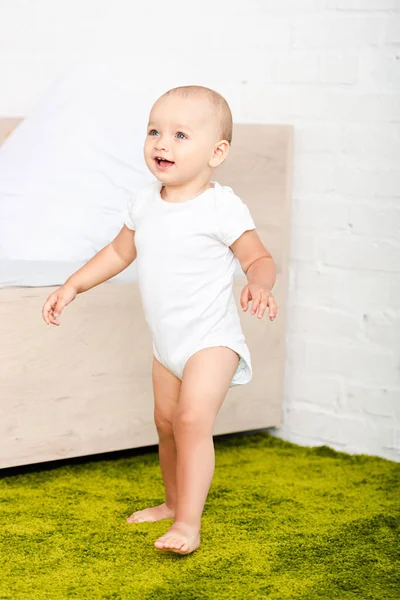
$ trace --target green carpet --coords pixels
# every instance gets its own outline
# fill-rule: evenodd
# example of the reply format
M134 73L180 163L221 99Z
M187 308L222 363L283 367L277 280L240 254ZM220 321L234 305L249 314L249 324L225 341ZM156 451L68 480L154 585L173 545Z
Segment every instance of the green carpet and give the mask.
M317 448L300 447L264 433L216 441L216 471L203 516L202 545L193 555L184 556L156 551L153 541L166 531L172 521L127 525L126 518L134 511L163 501L163 487L156 453L62 465L56 468L6 475L0 482L0 496L2 509L0 599L61 599L65 598L122 600L273 599L320 600L324 599L385 600L400 598L399 554L400 492L400 465L382 458L338 453L325 446Z

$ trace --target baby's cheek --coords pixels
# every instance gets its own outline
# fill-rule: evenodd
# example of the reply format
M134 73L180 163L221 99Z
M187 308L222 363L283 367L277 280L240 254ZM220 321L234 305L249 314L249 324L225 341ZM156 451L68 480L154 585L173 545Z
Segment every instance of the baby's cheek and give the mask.
M192 170L199 171L206 167L209 157L205 155L201 148L192 148L186 153L185 161Z
M147 166L151 171L155 169L154 161L151 157L151 155L146 152L145 151L144 156L145 162Z

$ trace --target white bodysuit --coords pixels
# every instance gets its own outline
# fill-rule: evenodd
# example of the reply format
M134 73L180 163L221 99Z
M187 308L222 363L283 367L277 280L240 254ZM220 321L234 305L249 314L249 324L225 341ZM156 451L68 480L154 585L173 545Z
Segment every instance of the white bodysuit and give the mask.
M244 384L252 379L251 357L241 327L239 316L232 290L233 278L237 263L237 259L229 246L246 231L255 228L249 209L229 187L213 182L214 187L187 201L169 202L162 199L160 194L162 183L155 182L139 191L128 203L124 221L128 228L135 231L136 259L139 287L145 318L152 334L154 355L161 363L181 380L186 362L193 354L202 349L217 346L227 346L239 354L240 362L229 387Z

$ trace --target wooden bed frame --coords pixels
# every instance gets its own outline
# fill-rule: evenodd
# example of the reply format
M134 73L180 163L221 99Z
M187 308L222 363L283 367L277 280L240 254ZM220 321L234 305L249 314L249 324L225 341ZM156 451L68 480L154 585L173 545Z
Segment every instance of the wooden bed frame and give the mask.
M152 349L150 336L143 315L137 283L106 282L79 296L63 313L62 325L57 328L46 326L41 316L43 302L55 287L19 288L0 288L0 468L23 465L157 444L158 439L153 420L153 400L151 380ZM221 184L230 185L249 207L261 238L277 264L277 280L274 290L280 313L272 324L265 313L263 320L240 310L239 294L248 280L235 276L234 291L253 365L253 379L248 385L232 387L217 417L214 435L280 426L283 387L288 259L291 203L291 169L293 128L288 125L237 124L234 128L233 145L227 161L214 175ZM0 141L18 124L19 119L0 119Z

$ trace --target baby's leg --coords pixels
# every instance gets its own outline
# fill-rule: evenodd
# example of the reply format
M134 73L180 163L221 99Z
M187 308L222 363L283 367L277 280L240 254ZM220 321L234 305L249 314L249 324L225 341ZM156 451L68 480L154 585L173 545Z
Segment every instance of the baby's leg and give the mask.
M160 464L166 495L166 502L160 505L135 512L127 519L128 523L148 521L157 521L162 519L174 517L176 501L176 449L172 425L173 417L178 401L181 384L180 380L153 357L153 366L152 375L154 398L154 416L159 438L159 452Z
M238 365L239 357L237 353L228 348L220 346L199 351L188 360L184 370L179 400L173 423L177 453L177 499L174 524L169 531L155 542L156 548L187 554L194 551L200 545L200 534L201 516L214 472L215 459L212 433L215 419L229 388L230 383Z

